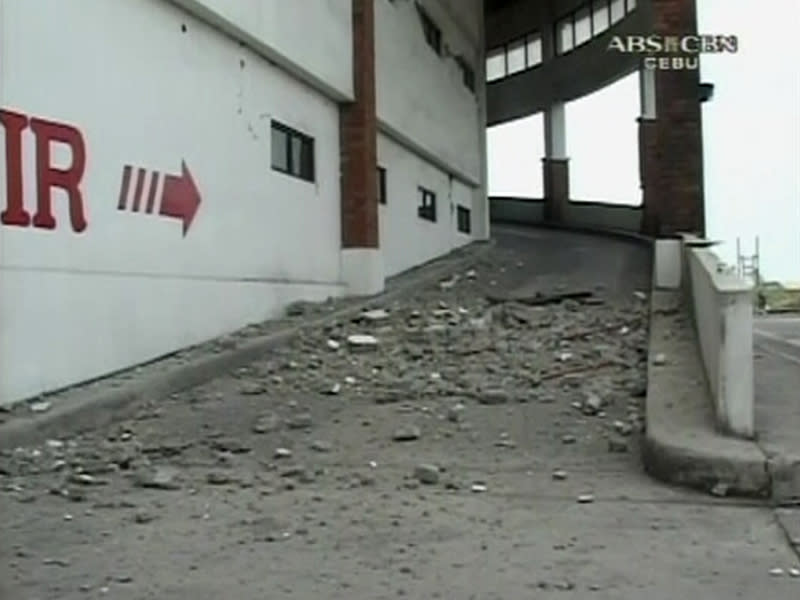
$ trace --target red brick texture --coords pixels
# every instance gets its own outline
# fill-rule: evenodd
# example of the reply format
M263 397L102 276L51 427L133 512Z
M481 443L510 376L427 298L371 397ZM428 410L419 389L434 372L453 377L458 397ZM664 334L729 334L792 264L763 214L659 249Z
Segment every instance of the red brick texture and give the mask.
M342 248L377 248L379 244L378 236L377 169L377 132L374 40L375 36L374 0L352 0L353 22L353 41L354 101L340 105L340 127L342 243Z
M705 235L701 108L699 98L699 70L656 70L656 118L654 122L640 122L640 150L644 197L643 231L652 235L667 236L683 230ZM654 33L661 35L684 35L697 33L696 0L651 0L654 20Z
M543 178L545 202L545 219L552 222L562 222L565 217L563 213L563 208L569 200L569 168L568 159L557 159L545 158L542 160L543 166Z

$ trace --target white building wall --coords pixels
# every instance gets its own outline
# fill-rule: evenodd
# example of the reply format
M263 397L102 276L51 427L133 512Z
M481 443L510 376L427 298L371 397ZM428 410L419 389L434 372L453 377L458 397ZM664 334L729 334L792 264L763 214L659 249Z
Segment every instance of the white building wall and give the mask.
M62 0L3 1L0 22L0 108L71 125L79 129L86 144L87 166L81 184L88 227L79 234L71 229L65 193L52 192L56 229L0 225L0 403L8 403L128 367L274 315L286 302L300 298L320 299L341 293L338 112L336 104L177 7L160 0L81 0L80 5ZM184 238L179 221L157 215L117 209L124 165L147 168L146 191L151 172L180 175L183 160L190 170L203 201ZM316 184L273 172L270 167L270 121L271 117L316 138ZM35 140L29 127L23 135L24 203L31 215L36 212ZM68 168L73 157L61 144L52 144L55 164ZM6 207L6 171L0 179L0 207ZM0 169L8 170L4 139L0 141ZM313 0L332 11L339 0ZM278 10L279 1L261 3Z
M462 74L453 56L464 54L476 72L476 86L484 85L479 76L479 63L483 60L474 26L470 29L461 23L480 23L480 11L469 12L467 3L457 9L442 0L425 0L422 4L441 30L445 51L441 57L426 43L420 18L414 0L376 0L376 86L378 119L382 129L465 182L475 185L482 181L480 150L480 137L483 133L477 96L462 83Z
M353 98L353 92L352 39L352 0L169 0L197 16L219 27L237 39L246 43L258 52L290 70L295 75L340 100ZM150 2L161 2L167 0L136 0Z
M471 188L449 176L444 172L384 135L378 137L378 164L386 170L386 203L379 207L380 240L386 276L391 276L435 258L471 241L471 237L457 231L456 206L461 205L470 209L472 201ZM437 219L435 223L418 217L419 185L434 192L437 199Z

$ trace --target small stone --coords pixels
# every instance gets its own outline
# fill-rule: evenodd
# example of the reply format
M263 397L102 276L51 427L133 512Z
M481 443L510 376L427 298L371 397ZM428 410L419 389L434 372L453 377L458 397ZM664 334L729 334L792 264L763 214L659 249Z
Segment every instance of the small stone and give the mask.
M642 301L646 301L647 299L647 294L641 291L638 291L638 290L634 292L634 296L639 300Z
M322 453L326 453L332 451L332 444L329 442L318 440L314 440L311 445L312 450Z
M421 483L428 485L434 485L439 482L440 472L439 468L437 466L429 464L419 464L414 471L414 477Z
M584 414L591 415L595 415L599 412L603 405L603 400L597 394L593 393L589 393L582 406Z
M69 560L60 558L46 558L42 560L42 564L48 566L53 566L66 567L70 566Z
M558 355L558 360L561 362L566 362L573 358L573 354L570 352L563 352Z
M471 491L475 493L481 493L486 492L488 488L485 484L478 483L471 485Z
M585 494L578 496L577 502L581 504L584 504L593 503L595 498L592 494Z
M347 341L350 347L356 349L373 349L377 347L378 341L375 336L362 334L356 334L348 336Z
M608 441L608 448L609 452L614 453L624 453L628 451L628 444L626 440L621 438L612 437Z
M478 399L481 404L488 405L495 405L504 404L509 401L510 396L506 391L499 389L491 389L493 390L488 390L481 394Z
M770 575L774 577L780 577L784 575L785 573L784 569L780 568L774 568L769 571Z
M158 467L154 470L143 471L137 474L136 483L139 487L163 490L175 490L180 489L180 485L177 480L178 471L170 467Z
M52 405L51 402L45 401L40 401L42 402L37 402L30 405L30 410L35 413L43 413L49 411Z
M576 443L577 440L575 436L570 434L564 434L561 439L562 443L568 445Z
M341 391L341 384L335 382L332 386L327 389L324 393L327 395L338 395Z
M557 470L552 473L552 476L553 480L560 481L566 480L568 475L566 471L562 470Z
M64 446L64 442L54 439L49 439L51 440L47 440L46 444L48 448L55 449L59 449L63 447Z
M662 353L659 353L654 356L652 363L655 366L662 366L666 364L667 360L666 355Z
M243 395L260 395L266 393L267 389L263 383L253 382L246 382L241 386L239 391Z
M415 441L421 437L421 431L419 427L411 425L398 428L393 435L393 440L399 442Z
M140 511L135 514L134 519L135 523L140 524L146 524L151 522L155 520L155 516L150 513L146 511Z
M710 491L711 495L718 497L726 497L729 491L729 487L726 483L719 482L713 486Z
M341 344L337 341L330 339L328 340L327 341L327 347L332 350L337 350L340 348Z
M279 459L288 458L292 456L291 450L282 447L276 449L274 453L274 458Z
M473 280L477 278L477 274L476 270L472 269L471 269L466 272L465 276L468 280L469 279Z
M616 420L613 425L615 431L619 434L623 436L629 436L632 432L632 426L629 424L622 421Z
M356 384L356 378L351 376L348 376L344 378L345 383L349 385L353 385Z
M364 320L369 321L380 321L388 319L390 315L385 309L374 309L365 311L361 316Z
M220 472L211 472L207 474L206 479L207 483L211 485L226 485L230 483L231 479L227 474Z
M293 416L287 420L287 426L291 429L297 430L298 429L306 429L311 428L312 424L312 419L311 414L306 412L307 413L299 413Z
M133 579L130 575L124 574L126 575L121 575L117 576L114 578L117 583L125 584L130 583L134 580Z
M273 432L279 429L281 425L281 419L275 414L271 414L269 415L261 416L254 424L252 428L254 433L261 434Z
M791 577L796 578L800 578L800 569L798 568L790 568L788 572Z
M451 422L456 423L460 422L462 420L465 409L465 405L461 403L457 403L449 408L447 415L447 419Z

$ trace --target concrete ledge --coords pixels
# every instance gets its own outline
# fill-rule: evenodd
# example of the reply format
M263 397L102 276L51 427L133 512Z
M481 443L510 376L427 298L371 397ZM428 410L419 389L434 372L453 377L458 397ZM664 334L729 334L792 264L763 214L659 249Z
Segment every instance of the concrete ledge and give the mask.
M493 219L491 223L503 226L515 226L523 228L537 228L561 230L594 235L600 235L613 237L641 244L653 248L655 239L649 236L631 231L618 229L614 229L599 227L582 227L546 221L541 222L531 225L525 223L521 223L512 219Z
M248 339L239 346L210 355L205 354L143 377L138 381L125 383L118 387L102 386L99 390L80 393L84 386L77 386L67 391L64 398L54 400L52 409L46 413L13 417L11 421L0 426L0 450L35 444L47 439L105 426L130 414L139 401L167 396L195 387L253 361L290 340L304 330L318 328L330 319L345 319L355 317L367 306L376 302L387 303L413 289L450 276L453 270L461 269L487 252L492 244L484 242L475 242L445 256L392 278L387 283L387 291L381 295L357 299L341 309L293 324L273 333Z
M648 384L646 407L647 429L643 444L643 459L646 471L662 481L708 491L716 488L730 495L764 498L772 497L772 476L765 456L755 442L723 435L716 428L709 388L705 375L698 346L687 308L683 305L681 292L653 290L652 296L649 349ZM654 358L662 353L667 361L662 365L654 365Z

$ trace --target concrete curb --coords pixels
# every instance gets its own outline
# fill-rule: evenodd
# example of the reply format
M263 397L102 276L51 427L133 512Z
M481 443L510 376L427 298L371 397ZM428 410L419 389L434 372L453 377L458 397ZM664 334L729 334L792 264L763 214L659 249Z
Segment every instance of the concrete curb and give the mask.
M468 246L391 279L387 283L388 290L379 295L353 299L353 304L321 316L288 326L282 330L247 340L237 347L209 356L201 356L141 380L124 384L120 387L91 392L84 396L66 399L62 402L56 402L51 410L42 414L16 418L0 427L0 450L32 445L53 437L76 433L83 430L103 427L126 416L138 401L166 396L198 386L212 379L258 359L266 353L286 343L306 329L313 329L333 319L345 319L357 316L369 305L376 302L387 303L409 291L428 284L447 275L486 254L492 246L492 242L474 242ZM70 390L81 390L80 384Z
M686 308L680 304L681 292L653 290L651 294L651 314L648 356L664 353L668 358L668 364L661 366L648 365L648 382L646 412L647 428L642 445L642 456L645 470L654 477L665 482L710 492L716 487L715 493L764 499L773 497L773 475L764 454L755 442L722 435L715 427L710 396L697 341ZM676 306L680 306L677 317L673 316Z

